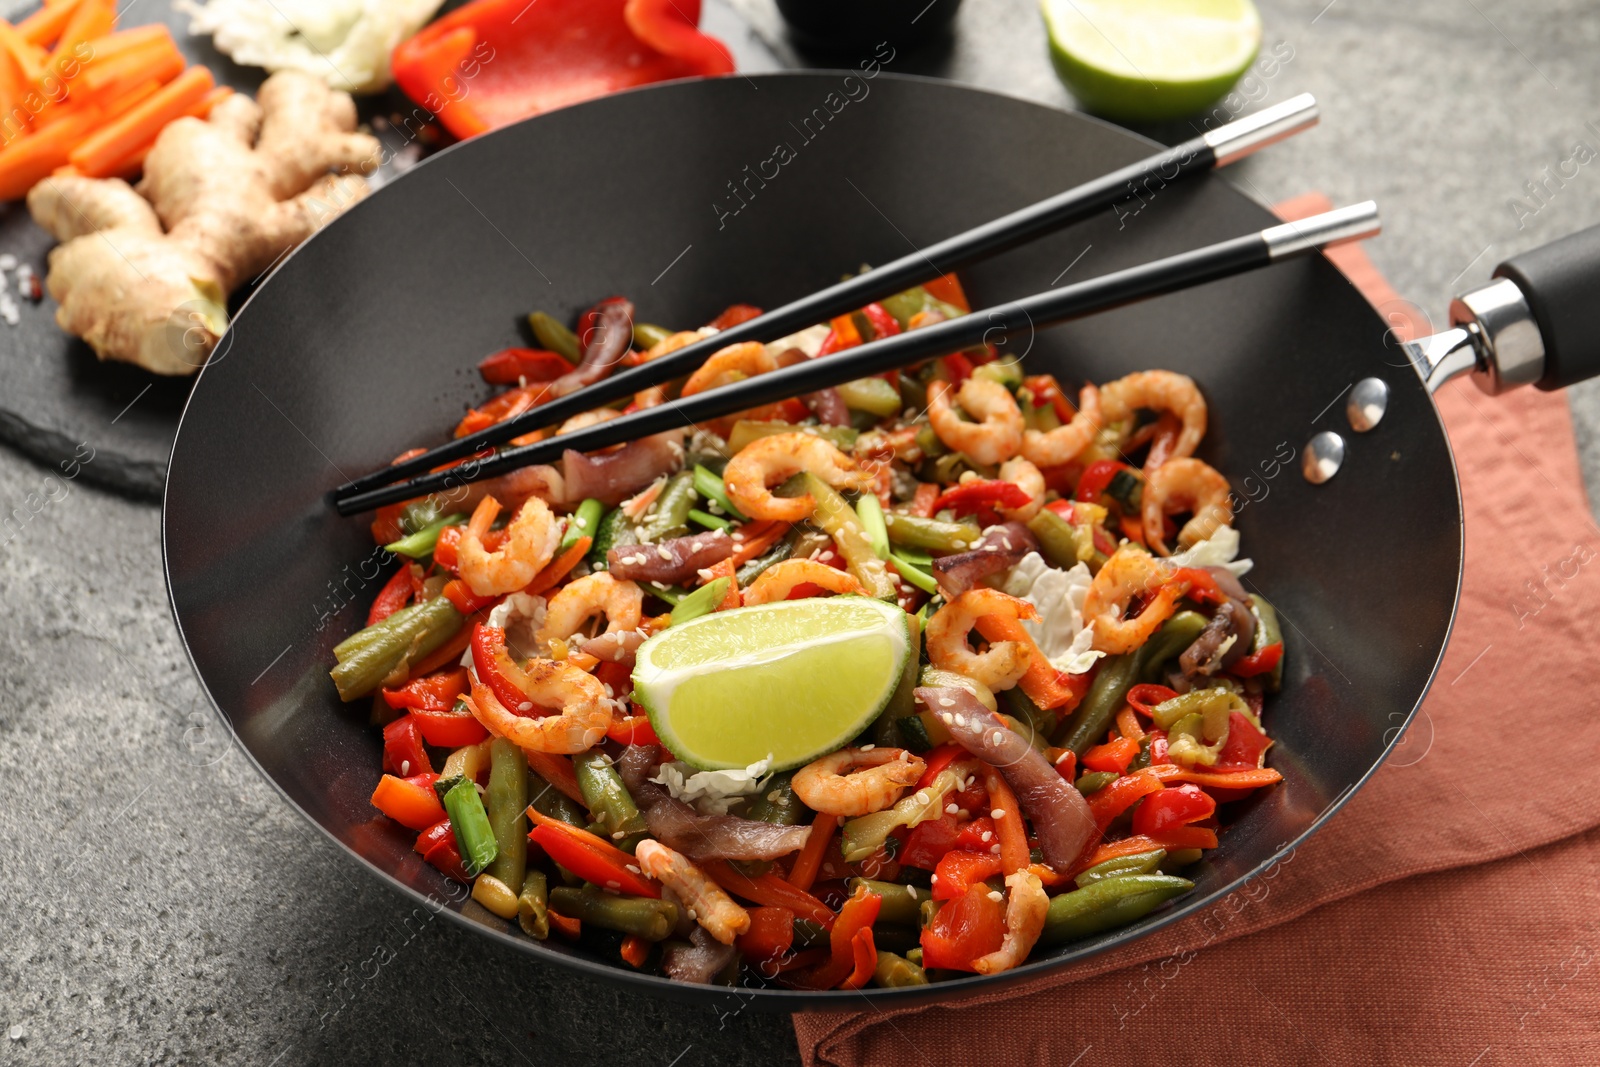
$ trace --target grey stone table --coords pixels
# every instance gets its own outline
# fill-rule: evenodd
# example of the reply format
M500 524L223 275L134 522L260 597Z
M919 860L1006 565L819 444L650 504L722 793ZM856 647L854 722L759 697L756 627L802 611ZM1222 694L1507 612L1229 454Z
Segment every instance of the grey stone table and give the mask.
M537 967L443 922L408 921L407 909L293 814L216 728L186 665L168 614L160 573L159 513L0 451L0 1045L0 1063L501 1063L766 1064L797 1060L787 1019L751 1011L729 1017L657 1003ZM1313 90L1324 104L1324 126L1229 173L1266 202L1317 189L1341 202L1373 196L1384 206L1388 230L1370 252L1400 290L1437 315L1455 288L1485 278L1497 259L1600 219L1600 167L1563 163L1600 148L1600 83L1592 72L1600 13L1576 0L1527 5L1504 1L1265 0L1266 47L1281 57L1278 71L1244 86L1256 103ZM907 64L1068 107L1047 62L1038 11L1028 0L966 0L954 40ZM1586 387L1572 395L1590 485L1600 472L1600 391ZM776 34L769 0L740 0L756 25Z

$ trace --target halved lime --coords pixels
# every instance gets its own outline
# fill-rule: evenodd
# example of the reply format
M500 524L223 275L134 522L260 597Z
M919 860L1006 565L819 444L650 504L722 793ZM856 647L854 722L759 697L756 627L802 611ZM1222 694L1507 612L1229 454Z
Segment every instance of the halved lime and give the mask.
M634 674L634 697L645 709L661 742L679 759L700 769L742 768L767 758L773 771L797 767L844 745L874 720L896 690L911 645L906 614L895 605L856 595L784 601L710 614L667 629L639 646Z
M1085 109L1121 121L1156 122L1195 114L1222 97L1253 62L1261 41L1261 20L1252 0L1041 0L1053 61L1062 80Z

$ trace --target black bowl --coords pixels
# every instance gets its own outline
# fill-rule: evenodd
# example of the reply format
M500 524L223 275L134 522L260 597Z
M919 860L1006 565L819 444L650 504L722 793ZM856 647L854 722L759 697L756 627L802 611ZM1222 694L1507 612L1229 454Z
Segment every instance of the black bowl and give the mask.
M559 942L535 943L483 910L410 850L414 835L380 817L367 801L379 775L380 739L363 704L341 706L327 675L333 644L358 627L386 569L362 522L338 519L324 500L329 489L415 445L440 441L467 405L489 394L473 369L482 354L519 342L521 316L538 307L565 318L604 295L631 295L643 320L679 326L704 322L735 300L773 307L871 261L878 263L1146 155L1152 143L1095 120L950 83L822 71L680 83L606 98L543 116L447 150L337 220L288 259L248 303L196 383L173 449L164 515L165 562L175 616L204 687L257 765L292 804L374 874L408 895L530 955L672 996L722 995L641 975ZM1248 496L1237 521L1257 568L1248 580L1277 603L1290 638L1284 691L1266 709L1284 784L1230 808L1221 846L1195 869L1196 890L1140 923L1043 953L1018 971L917 989L809 994L758 988L749 995L787 1009L955 995L1020 979L1127 942L1213 902L1287 853L1372 773L1423 697L1447 637L1460 572L1460 508L1451 458L1436 413L1413 373L1384 347L1385 324L1330 265L1315 256L1053 329L1026 342L1028 361L1074 382L1160 366L1195 375L1210 397L1212 427L1202 454ZM1261 228L1272 216L1221 179L1211 177L1142 193L1143 200L969 270L974 301L988 304ZM1356 376L1381 374L1394 390L1384 430L1354 443L1337 479L1313 488L1283 456L1343 417L1334 401Z

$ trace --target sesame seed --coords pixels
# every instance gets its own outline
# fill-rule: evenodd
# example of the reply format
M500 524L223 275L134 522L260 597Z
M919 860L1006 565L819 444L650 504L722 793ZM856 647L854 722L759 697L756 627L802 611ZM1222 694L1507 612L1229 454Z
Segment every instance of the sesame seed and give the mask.
M698 920L698 915L696 909L690 908L687 911L687 915L690 920Z
M920 790L914 795L918 802L924 805L931 803L931 795L925 790Z
M937 883L939 880L937 873L934 873L930 879L932 883ZM908 887L908 889L912 887Z
M939 717L947 724L954 724L954 716L948 712L942 712Z
M663 545L657 547L656 553L658 557L669 562L672 558L672 551Z
M952 815L956 814L959 809L958 805L952 801L951 803L947 804L945 809L946 813Z
M988 896L991 901L1000 902L1004 899L1003 894L998 891L993 890L989 892Z
M517 710L520 712L525 712L530 711L534 708L534 704L530 701L524 701L518 705Z
M401 768L401 777L408 777L410 770L410 760L403 760Z
M871 751L876 748L876 744L868 744L861 746L860 751L865 752Z
M999 855L1001 852L1001 846L997 843L991 846L990 852L995 855Z
M695 552L698 553L703 547L702 543L698 540L694 540L690 546L691 552Z
M947 697L940 697L938 701L939 705L947 708L955 706L957 702L953 698Z
M780 799L781 794L777 789L766 793L765 799L770 803L777 803Z
M1004 732L998 729L993 731L990 736L990 744L997 747L1004 741Z
M957 815L958 819L966 819L970 817L970 813L967 809L963 808L958 811Z
M605 887L612 890L617 890L621 888L621 883L615 880L609 880L605 883Z
M982 834L980 838L982 842L987 843L991 842L993 838L993 832L985 830Z
M908 884L905 888L909 896L915 899L917 895L916 887Z
M991 810L990 814L992 819L998 821L1004 819L1006 812L1002 809L996 808Z
M959 726L964 728L967 724L966 719L961 713L955 713L954 718L954 722Z
M745 537L742 531L731 533L731 537L733 541L740 542L744 541Z
M621 830L612 832L611 836L613 840L620 840L626 836L626 832Z

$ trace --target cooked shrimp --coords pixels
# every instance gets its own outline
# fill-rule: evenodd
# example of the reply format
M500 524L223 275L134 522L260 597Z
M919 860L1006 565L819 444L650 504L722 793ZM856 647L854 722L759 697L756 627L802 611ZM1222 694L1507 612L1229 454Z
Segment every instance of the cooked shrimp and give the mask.
M1192 455L1205 433L1207 422L1207 406L1195 382L1187 376L1175 372L1155 370L1133 373L1105 385L1101 391L1102 412L1106 421L1115 422L1130 418L1136 409L1146 409L1173 413L1181 421L1181 430L1166 459L1180 458Z
M925 761L901 748L847 748L816 760L797 771L791 781L792 790L806 805L815 811L847 818L862 816L888 808L900 799L905 790L917 782L925 769Z
M834 487L842 489L858 489L866 487L866 479L853 460L818 435L795 432L763 437L746 446L728 462L723 476L729 497L738 509L752 518L796 522L806 519L813 513L816 502L810 494L792 498L774 498L769 488L802 471L808 471Z
M981 464L996 465L1016 455L1022 446L1024 435L1024 421L1016 400L1004 386L995 381L973 377L966 380L955 395L962 410L975 421L965 421L950 403L948 382L936 382L930 385L928 396L928 416L935 433L946 446L962 453Z
M1009 891L1005 918L1006 932L1000 949L973 960L973 967L979 974L993 974L1016 967L1025 961L1043 931L1050 902L1039 878L1028 871L1020 870L1006 876L1005 883Z
M721 887L683 855L647 837L638 844L635 854L641 872L666 886L688 908L688 914L722 944L731 945L737 936L749 930L751 922L748 912L732 900Z
M501 507L494 497L485 497L477 506L458 543L459 574L476 596L487 597L516 591L526 586L552 559L559 543L559 530L553 514L543 500L531 496L519 508L506 530L506 540L498 550L490 551L484 547L483 540Z
M619 417L622 412L609 408L600 408L589 411L582 412L570 417L561 424L557 431L557 435L568 433Z
M505 738L524 749L553 754L572 754L585 751L603 739L612 720L612 706L600 681L572 664L537 658L525 669L516 666L507 656L496 665L528 699L526 711L539 706L558 707L561 713L539 717L526 716L507 709L484 683L472 678L472 698L467 703L474 716L491 733Z
M775 564L762 573L743 593L743 605L749 606L785 600L796 587L805 583L813 583L835 594L861 593L863 588L858 580L851 575L826 564L807 559L790 559Z
M640 356L640 362L647 362L661 357L702 339L713 335L716 331L709 328L703 328L697 331L682 331L669 335Z
M1111 556L1091 582L1083 608L1084 621L1094 628L1094 649L1111 654L1130 652L1142 645L1173 612L1180 590L1169 582L1171 568L1137 546L1125 544ZM1129 606L1149 597L1139 615L1131 619L1124 618Z
M1104 424L1100 392L1093 384L1086 384L1080 392L1080 405L1072 421L1048 431L1029 430L1024 433L1022 455L1031 462L1041 467L1054 467L1070 462L1092 443Z
M632 581L618 579L601 570L570 582L548 600L544 627L538 633L537 640L545 646L552 640L569 638L580 631L595 617L603 615L607 621L606 633L637 630L642 620L643 591Z
M1017 619L1037 620L1038 614L1031 604L988 587L978 587L961 594L928 619L925 631L925 642L929 657L936 668L957 672L997 692L1013 687L1029 667L1033 650L1017 641L994 642L982 653L974 652L968 642L969 635L981 617L997 615Z
M776 369L776 362L765 346L758 342L743 342L726 347L711 355L685 382L680 395L685 397L739 380L764 374Z
M1233 516L1229 484L1222 474L1204 462L1190 457L1168 459L1150 474L1143 489L1142 504L1142 520L1146 542L1163 556L1169 554L1163 537L1165 515L1186 512L1192 516L1179 532L1177 541L1185 548L1210 537L1218 527L1230 524Z
M998 508L1000 514L1006 519L1025 523L1036 515L1043 507L1046 488L1044 477L1037 466L1026 458L1018 457L1006 461L999 467L999 479L1016 485L1028 494L1030 498L1026 504L1013 508Z

